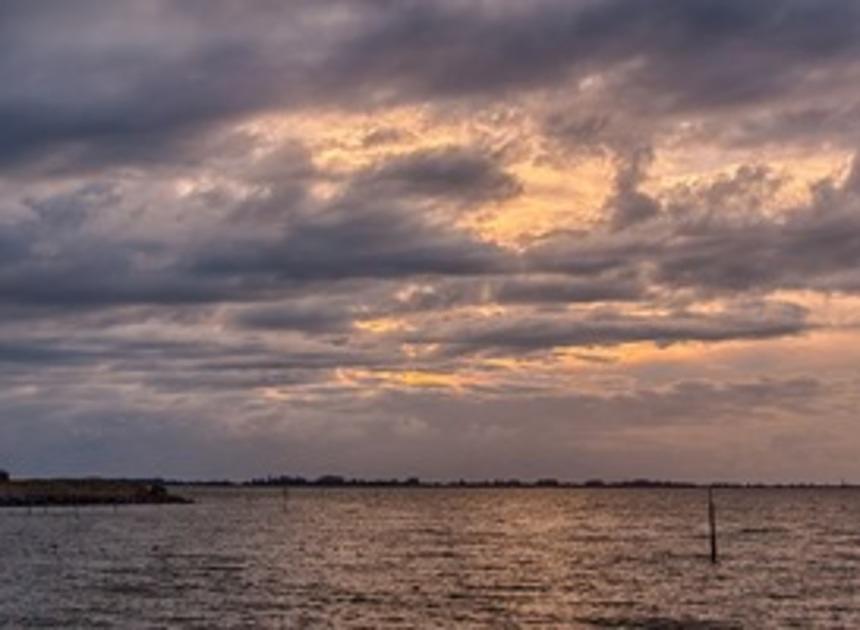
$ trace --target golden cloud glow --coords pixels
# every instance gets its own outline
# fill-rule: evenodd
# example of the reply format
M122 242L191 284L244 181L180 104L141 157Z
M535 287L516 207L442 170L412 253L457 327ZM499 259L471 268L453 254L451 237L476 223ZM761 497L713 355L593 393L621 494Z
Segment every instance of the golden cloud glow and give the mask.
M374 319L360 320L353 323L354 327L360 330L376 334L380 334L392 332L409 328L408 322L400 318L376 318Z
M401 371L389 370L344 369L339 371L339 377L342 383L347 384L360 388L378 389L397 388L417 388L446 389L460 391L479 382L480 378L474 375L458 374L424 370L405 370Z

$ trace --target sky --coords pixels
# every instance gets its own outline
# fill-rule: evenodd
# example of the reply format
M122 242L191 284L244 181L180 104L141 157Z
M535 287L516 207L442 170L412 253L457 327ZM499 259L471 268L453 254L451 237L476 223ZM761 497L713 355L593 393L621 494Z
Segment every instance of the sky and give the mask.
M639 477L697 480L860 482L860 4L852 0L309 0L236 2L223 0L5 0L0 7L0 465L19 475L155 475L197 478L333 473L368 477L617 479Z

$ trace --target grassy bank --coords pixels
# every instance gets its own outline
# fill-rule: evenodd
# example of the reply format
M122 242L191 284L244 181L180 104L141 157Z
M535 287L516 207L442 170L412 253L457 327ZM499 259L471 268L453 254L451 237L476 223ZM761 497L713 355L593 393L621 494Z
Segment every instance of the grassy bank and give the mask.
M117 481L92 479L81 480L70 479L59 479L55 480L26 480L0 481L0 507L30 506L138 504L155 504L188 503L187 499L171 494L161 485L143 482Z

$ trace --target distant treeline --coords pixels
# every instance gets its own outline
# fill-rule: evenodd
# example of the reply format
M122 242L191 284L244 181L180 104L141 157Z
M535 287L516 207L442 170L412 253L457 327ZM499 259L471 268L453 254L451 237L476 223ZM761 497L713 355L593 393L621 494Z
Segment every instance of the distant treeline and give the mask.
M55 482L79 482L84 481L135 484L145 484L156 486L268 487L406 487L437 488L705 488L774 488L797 489L860 488L860 484L842 482L837 484L800 482L788 483L733 482L718 481L710 483L637 478L625 480L605 480L597 478L580 481L567 481L554 478L542 478L534 480L523 480L514 478L486 480L468 480L464 479L444 481L423 480L416 476L404 478L372 479L349 477L333 474L327 474L312 478L296 475L269 476L240 481L227 479L195 480L156 477L136 478L103 478L95 477L72 479L54 479ZM0 470L0 483L8 482L9 477Z
M591 479L584 481L565 481L552 478L543 478L535 480L507 479L481 480L424 481L418 477L379 479L364 479L331 474L327 474L315 478L287 475L261 477L238 483L222 481L195 482L204 485L227 485L251 487L415 487L438 488L703 488L707 487L722 488L807 488L860 487L854 484L783 483L779 484L726 482L704 483L637 478L628 480L612 481L600 479Z

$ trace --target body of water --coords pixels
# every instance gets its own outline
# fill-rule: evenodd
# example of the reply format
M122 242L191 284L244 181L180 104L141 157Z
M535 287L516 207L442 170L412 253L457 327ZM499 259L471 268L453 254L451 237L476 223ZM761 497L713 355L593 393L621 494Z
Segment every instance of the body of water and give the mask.
M706 493L702 490L602 489L412 489L292 489L286 502L280 490L189 489L182 492L198 501L195 505L33 510L0 509L0 627L235 628L511 628L526 627L563 628L860 628L860 490L717 490L720 561L715 567L708 560Z

